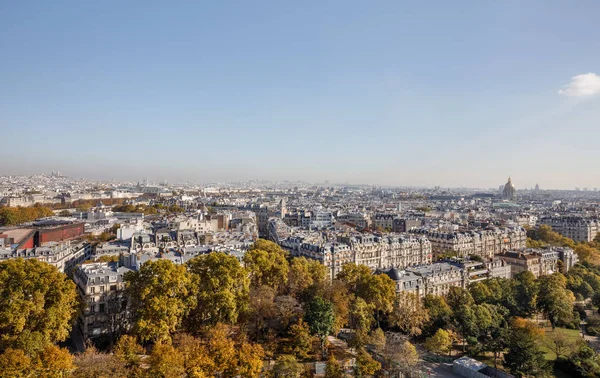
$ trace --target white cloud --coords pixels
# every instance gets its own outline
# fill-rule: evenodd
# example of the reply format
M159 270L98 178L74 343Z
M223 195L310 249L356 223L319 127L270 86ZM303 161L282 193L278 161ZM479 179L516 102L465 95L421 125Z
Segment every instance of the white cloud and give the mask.
M577 75L571 78L571 82L562 89L557 92L562 95L578 97L591 96L595 95L600 94L600 75L593 73L583 74Z

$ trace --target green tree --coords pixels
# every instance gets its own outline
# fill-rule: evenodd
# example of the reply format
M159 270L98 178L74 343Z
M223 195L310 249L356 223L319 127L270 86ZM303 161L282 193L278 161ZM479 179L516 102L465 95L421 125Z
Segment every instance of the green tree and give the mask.
M0 350L13 346L23 349L31 356L44 348L47 344L65 340L68 336L71 328L72 320L76 313L78 304L78 296L73 282L67 279L66 275L58 271L55 267L35 259L11 259L0 263Z
M278 246L274 243L260 239L244 254L244 261L246 268L250 274L251 284L253 287L268 286L278 291L287 285L289 269L289 264L286 258L286 253Z
M545 314L550 322L553 329L560 323L566 323L573 317L573 308L574 296L566 287L566 279L562 274L558 273L553 273L555 274L543 276L539 278L539 291L537 305L539 310Z
M326 343L328 335L332 332L335 320L335 316L332 303L316 296L312 301L307 304L306 308L305 317L304 319L310 327L311 333L319 338L321 342L321 350L324 358L326 355Z
M532 272L527 271L518 274L515 278L516 285L514 288L515 294L516 316L529 317L536 311L537 302L537 298L539 290L539 286Z
M530 334L518 328L513 328L509 334L507 345L507 351L504 355L504 366L513 374L518 378L525 377L545 377L549 376L549 367L544 357L544 353L539 348L534 337Z
M426 339L425 346L426 349L434 353L441 354L447 354L450 352L452 345L452 338L450 332L443 329L438 329L434 335Z
M235 257L227 255L220 251L196 257L190 260L187 265L193 281L195 281L197 306L191 311L188 319L190 328L194 329L204 325L213 325L220 323L235 324L240 316L248 309L249 291L249 279L246 271Z
M438 328L446 328L450 323L453 315L452 310L446 301L444 297L428 294L423 298L423 304L429 315L429 321L427 324L427 334L433 334Z
M160 260L145 262L138 271L128 272L125 276L132 304L132 309L134 316L134 332L143 341L161 341L167 344L171 339L171 333L179 329L184 318L196 306L196 298L194 286L190 275L187 271L185 266L175 264L169 260L160 259Z

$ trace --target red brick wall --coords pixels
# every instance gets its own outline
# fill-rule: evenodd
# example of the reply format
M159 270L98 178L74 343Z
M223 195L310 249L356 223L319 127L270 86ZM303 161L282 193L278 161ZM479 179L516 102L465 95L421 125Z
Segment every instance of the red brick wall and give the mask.
M82 235L84 232L84 223L79 223L77 224L72 224L49 229L40 229L38 232L38 239L40 245L47 242L56 241L60 241L73 238Z

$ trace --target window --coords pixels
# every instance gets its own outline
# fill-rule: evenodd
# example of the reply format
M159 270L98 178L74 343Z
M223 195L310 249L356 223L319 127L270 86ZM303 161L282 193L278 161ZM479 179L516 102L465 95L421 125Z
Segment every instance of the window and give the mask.
M117 285L111 285L110 287L110 291L116 291L117 289Z
M105 286L103 285L104 286L100 286L100 291L102 294L105 290Z
M99 311L100 313L104 313L105 311L105 303L104 305L103 303L99 305Z
M94 294L95 292L95 287L91 287L90 289L90 293Z

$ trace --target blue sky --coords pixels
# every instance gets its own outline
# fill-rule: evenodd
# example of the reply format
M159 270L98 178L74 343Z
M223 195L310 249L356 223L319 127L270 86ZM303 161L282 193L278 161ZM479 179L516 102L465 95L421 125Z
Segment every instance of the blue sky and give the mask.
M600 187L600 34L598 1L440 1L420 2L346 1L174 1L24 1L0 3L0 136L0 175L43 172L59 169L70 176L105 179L160 179L206 182L257 178L404 185L498 187L510 173L517 187L533 187L537 181L542 188Z

